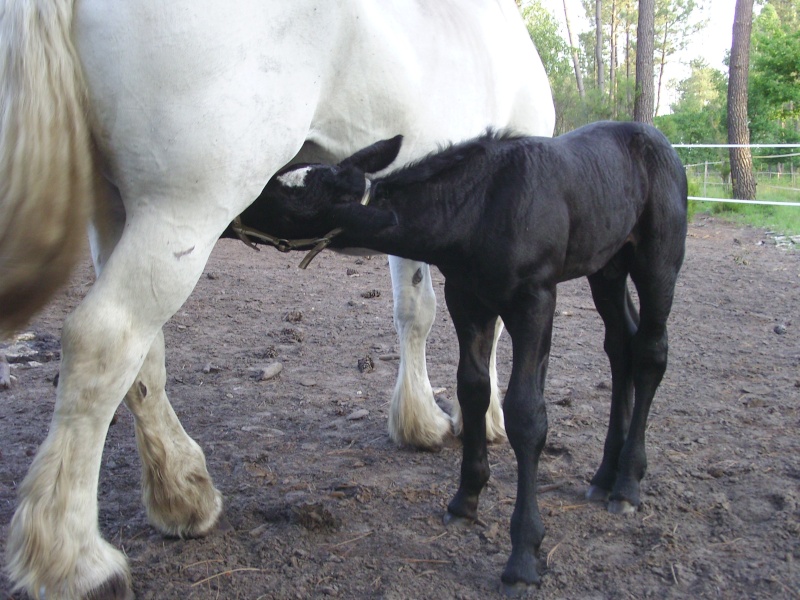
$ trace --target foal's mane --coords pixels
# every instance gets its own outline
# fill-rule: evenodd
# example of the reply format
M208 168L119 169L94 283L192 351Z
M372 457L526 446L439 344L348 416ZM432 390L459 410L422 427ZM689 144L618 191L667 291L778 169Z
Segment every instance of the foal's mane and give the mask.
M469 171L474 175L482 176L478 161L482 158L486 158L498 152L498 142L507 142L521 139L525 137L508 129L497 130L488 127L486 132L480 136L466 141L444 145L426 156L384 176L379 180L382 185L399 187L421 183L429 184L445 178L453 171L457 171L459 177L463 179L464 175L459 169L465 166L468 161L473 168Z

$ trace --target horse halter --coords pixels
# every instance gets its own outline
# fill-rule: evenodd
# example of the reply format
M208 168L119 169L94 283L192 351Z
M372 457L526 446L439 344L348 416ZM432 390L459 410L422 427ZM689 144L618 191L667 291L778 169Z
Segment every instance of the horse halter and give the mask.
M252 241L251 237L274 247L281 252L289 252L293 250L311 249L299 265L299 269L305 269L315 257L331 243L334 238L343 232L344 228L335 228L322 237L292 240L276 237L247 226L242 223L241 214L232 221L231 228L240 240L255 251L260 251L259 247ZM365 176L365 189L360 204L365 206L370 202L372 182Z

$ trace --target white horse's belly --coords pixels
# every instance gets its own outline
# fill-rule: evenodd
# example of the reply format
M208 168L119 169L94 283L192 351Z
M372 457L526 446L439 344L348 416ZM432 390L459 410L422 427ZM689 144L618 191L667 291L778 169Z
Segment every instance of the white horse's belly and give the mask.
M89 88L92 126L110 177L119 188L129 213L141 203L157 201L207 203L211 218L221 223L231 219L257 196L269 176L300 149L319 98L324 59L333 37L321 34L319 0L294 0L290 3L247 0L223 3L207 0L174 0L170 2L112 3L95 0L79 2L75 25L77 45Z
M376 2L372 0L352 0L359 19L345 19L347 45L338 48L336 77L327 81L312 126L310 138L336 158L342 158L377 140L402 133L405 137L401 154L395 164L400 165L437 149L442 143L459 141L479 135L488 127L511 127L523 133L548 136L552 134L555 118L549 83L540 60L512 2L490 2L470 0L440 0L436 3L418 2Z

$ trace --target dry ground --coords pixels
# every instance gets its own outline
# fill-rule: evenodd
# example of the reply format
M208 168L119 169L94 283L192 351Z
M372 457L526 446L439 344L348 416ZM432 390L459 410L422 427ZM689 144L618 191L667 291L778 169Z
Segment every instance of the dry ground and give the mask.
M205 539L183 541L163 538L148 525L139 498L139 466L130 414L122 407L108 435L100 483L100 518L103 534L128 555L138 599L375 598L485 599L495 597L510 544L507 531L515 490L515 461L507 443L491 447L492 479L482 498L481 524L458 530L445 530L440 519L457 482L460 448L455 440L436 454L397 448L387 440L386 417L397 366L396 340L391 321L391 286L385 258L359 259L323 252L305 273L295 268L302 256L252 251L236 241L220 242L195 293L166 327L169 395L187 431L206 449L209 468L225 497L228 528ZM602 346L602 328L583 280L561 286L547 391L550 433L541 471L542 484L556 484L540 501L547 530L542 559L548 566L543 585L532 598L800 598L800 576L800 253L777 248L768 234L701 217L690 227L687 255L670 324L670 366L655 401L648 434L649 470L643 484L644 504L634 517L611 516L582 497L600 458L611 382ZM31 326L33 355L12 366L13 388L0 393L0 544L4 544L16 489L45 433L52 409L61 321L92 283L91 269L84 265L69 288ZM440 311L427 348L431 379L443 401L453 401L457 347L442 299L442 277L434 273ZM277 378L260 382L259 371L275 361L284 366ZM509 375L510 345L505 337L500 354L501 379ZM8 580L0 575L0 598L11 597Z

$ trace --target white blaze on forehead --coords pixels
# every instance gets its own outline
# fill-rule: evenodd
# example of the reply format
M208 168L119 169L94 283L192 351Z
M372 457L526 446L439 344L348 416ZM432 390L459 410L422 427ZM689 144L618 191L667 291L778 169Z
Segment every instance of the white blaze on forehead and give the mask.
M278 177L277 179L283 186L295 188L296 187L304 187L307 175L310 171L312 167L302 167L288 172Z

